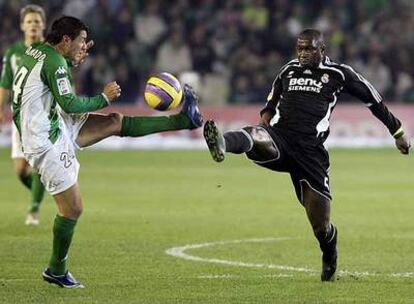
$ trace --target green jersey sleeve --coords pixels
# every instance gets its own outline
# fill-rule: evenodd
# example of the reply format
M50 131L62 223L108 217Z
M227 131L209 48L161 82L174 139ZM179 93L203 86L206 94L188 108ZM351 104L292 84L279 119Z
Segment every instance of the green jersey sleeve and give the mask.
M60 55L49 56L45 60L42 70L41 75L43 81L51 91L54 98L63 110L67 113L83 113L95 111L103 108L109 105L107 100L102 93L93 97L79 97L74 94L71 83L71 74L66 60Z
M3 58L3 64L1 74L0 83L0 87L6 89L10 90L12 88L13 74L12 68L11 65L11 56L13 52L12 48L8 48L5 53L5 54Z

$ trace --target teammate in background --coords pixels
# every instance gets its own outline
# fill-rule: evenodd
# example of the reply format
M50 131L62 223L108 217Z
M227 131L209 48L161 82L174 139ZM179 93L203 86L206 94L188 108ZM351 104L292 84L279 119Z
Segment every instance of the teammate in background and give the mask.
M329 185L329 156L324 147L324 143L329 134L329 119L340 92L345 91L363 101L373 114L384 124L395 139L395 144L402 154L408 154L410 146L405 136L399 120L391 114L382 101L382 97L369 82L349 66L332 62L325 54L325 45L321 33L314 29L305 29L298 37L296 47L298 58L289 62L281 68L274 82L265 107L260 113L261 117L260 125L248 126L238 131L227 132L222 135L212 120L206 122L204 129L204 136L213 159L218 162L224 161L226 151L237 154L245 153L254 163L274 171L290 173L298 199L304 207L322 252L322 281L334 281L337 264L337 251L336 247L338 235L337 229L330 220L331 196Z
M187 85L184 86L184 96L181 113L165 117L129 117L116 113L107 115L87 113L106 107L121 95L121 89L115 81L105 85L102 93L93 97L78 97L73 93L71 83L71 73L66 60L82 62L88 54L88 47L92 44L86 43L89 29L82 21L73 17L62 17L54 22L44 44L28 48L21 60L13 84L13 118L21 136L24 155L32 167L39 171L43 183L56 202L58 210L53 226L53 250L49 265L42 274L44 280L68 288L80 288L84 287L66 270L66 262L75 226L82 212L82 201L78 181L79 164L75 154L76 149L92 145L112 135L137 137L164 131L199 128L202 124L202 117L197 106L197 97Z
M6 50L3 61L3 67L0 82L0 125L4 120L3 108L6 101L12 88L13 76L27 47L36 42L41 42L45 39L43 33L45 29L46 19L44 10L39 5L27 5L20 10L20 25L21 29L24 34L24 41L15 43ZM17 131L16 126L12 124L12 156L14 170L20 180L31 192L32 199L30 208L25 221L26 225L39 225L39 210L44 194L44 187L41 183L39 174L34 170L31 169L24 157L19 135Z

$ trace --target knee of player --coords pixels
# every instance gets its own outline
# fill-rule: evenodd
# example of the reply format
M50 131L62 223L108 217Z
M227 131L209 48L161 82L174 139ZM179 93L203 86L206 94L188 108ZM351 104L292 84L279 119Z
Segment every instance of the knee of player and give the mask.
M79 204L77 204L73 205L70 211L71 212L70 217L72 218L76 218L76 219L80 217L83 211L83 207L81 203Z
M112 113L110 114L109 115L109 116L111 119L113 123L113 124L117 124L117 125L122 123L123 115L119 113Z
M117 131L121 129L122 127L122 123L123 115L119 113L110 113L109 116L111 120L111 124L113 125L115 131Z
M312 223L312 226L315 237L319 240L324 240L328 234L329 232L329 223L321 222L319 223Z

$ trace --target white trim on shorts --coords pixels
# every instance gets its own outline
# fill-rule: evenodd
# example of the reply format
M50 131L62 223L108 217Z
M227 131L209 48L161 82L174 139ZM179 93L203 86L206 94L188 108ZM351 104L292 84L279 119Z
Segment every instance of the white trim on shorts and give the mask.
M301 191L301 197L300 202L301 200L302 205L304 205L303 192L302 182L306 182L306 183L311 189L312 190L322 196L327 199L331 202L332 200L333 199L329 197L325 194L317 190L313 187L312 186L309 181L305 179L301 179L300 181L299 179L299 183Z

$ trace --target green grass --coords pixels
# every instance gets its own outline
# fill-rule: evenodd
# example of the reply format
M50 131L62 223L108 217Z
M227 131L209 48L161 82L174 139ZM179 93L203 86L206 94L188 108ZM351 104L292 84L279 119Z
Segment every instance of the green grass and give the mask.
M184 260L167 255L165 251L171 247L218 241L271 237L292 237L286 241L231 244L187 250L187 254L205 258L227 260L258 264L276 264L320 270L320 254L303 209L296 200L289 176L271 172L253 165L243 157L230 157L222 164L213 163L206 152L105 152L87 151L79 153L81 166L80 181L84 204L84 212L78 224L70 254L69 267L73 274L87 286L85 290L64 290L41 281L40 273L48 261L51 249L51 229L56 209L51 198L47 197L42 208L40 227L27 227L23 224L29 196L13 174L7 150L0 150L0 303L360 303L414 303L414 277L393 277L392 273L414 273L414 166L411 157L403 157L393 150L332 150L331 155L331 184L334 196L333 218L339 229L340 270L376 273L375 277L343 273L335 283L320 283L318 274L262 268L247 268Z

